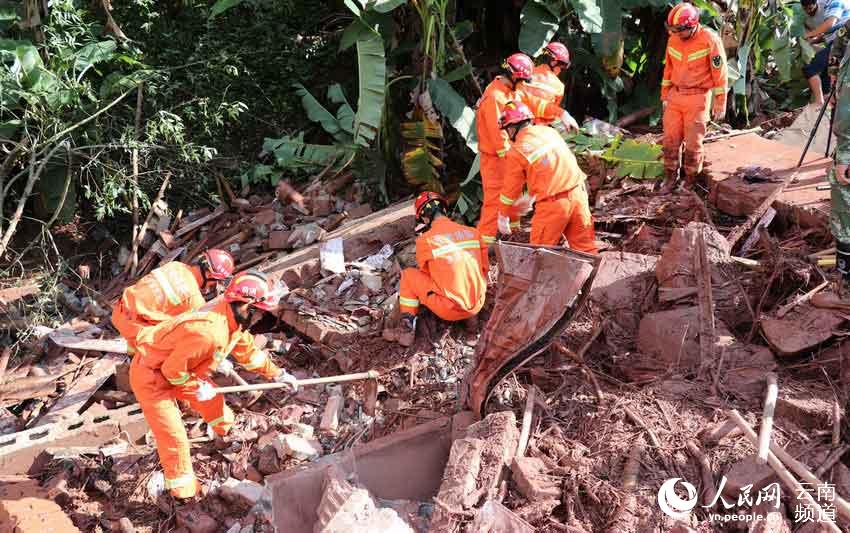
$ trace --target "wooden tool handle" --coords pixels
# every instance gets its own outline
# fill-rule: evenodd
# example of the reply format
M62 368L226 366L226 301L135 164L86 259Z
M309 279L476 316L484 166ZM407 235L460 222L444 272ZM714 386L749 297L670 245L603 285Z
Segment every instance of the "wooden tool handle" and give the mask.
M376 371L372 370L366 372L300 380L296 381L298 387L355 381L371 379L377 379L380 374ZM223 387L217 387L212 390L220 394L279 389L289 387L288 383L271 382L267 383L253 384Z

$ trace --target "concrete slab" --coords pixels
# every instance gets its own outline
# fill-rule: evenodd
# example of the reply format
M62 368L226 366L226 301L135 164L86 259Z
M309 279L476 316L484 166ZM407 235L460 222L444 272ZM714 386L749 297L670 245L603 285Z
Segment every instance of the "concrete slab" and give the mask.
M779 185L776 183L760 183L748 184L741 178L734 176L739 167L756 166L772 169L780 180L795 172L803 146L791 146L764 138L754 133L706 144L706 157L711 166L707 171L709 185L711 189L710 199L720 210L735 216L747 216ZM818 191L815 187L825 183L831 160L824 157L822 152L810 151L799 171L797 180L788 186L774 206L782 216L798 222L802 227L818 227L827 225L830 209L830 190Z
M355 472L359 482L376 497L387 500L400 500L427 501L437 494L450 453L454 426L466 426L470 420L461 414L451 418L445 417L373 441L343 452L326 456L300 469L287 471L266 477L266 482L272 499L273 521L277 530L292 533L312 533L314 524L318 518L317 511L323 492L323 482L328 468L339 468L345 476Z
M140 408L137 404L113 410L104 415L92 415L86 414L7 435L0 436L0 475L16 475L28 473L39 456L49 448L56 448L76 446L92 446L102 444L126 431L134 442L145 434L148 428Z

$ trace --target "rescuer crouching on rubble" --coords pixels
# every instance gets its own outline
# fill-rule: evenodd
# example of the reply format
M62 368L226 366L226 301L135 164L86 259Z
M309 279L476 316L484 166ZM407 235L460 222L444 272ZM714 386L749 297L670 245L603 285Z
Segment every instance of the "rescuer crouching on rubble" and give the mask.
M422 233L416 240L416 256L418 268L407 268L401 273L398 311L402 314L396 328L385 328L383 335L386 340L408 347L412 345L415 339L416 317L421 305L425 306L441 319L448 321L466 320L476 316L484 305L489 267L487 245L478 230L456 223L447 216L447 201L440 195L433 192L423 192L416 198L415 205L417 223L423 226Z
M142 328L154 326L173 317L198 308L206 303L203 294L231 276L234 269L234 259L228 252L218 249L211 249L204 252L195 266L173 261L152 271L132 286L126 288L113 310L112 324L126 340L128 345L128 354L133 355L136 349L136 338Z
M512 146L505 159L503 184L500 196L501 207L498 217L499 233L510 234L512 226L518 225L519 218L530 210L536 198L535 212L532 219L530 243L545 245L557 245L565 236L570 247L575 250L593 254L597 253L593 219L589 208L585 174L580 169L574 156L558 132L547 126L533 125L534 116L525 104L518 102L507 105L499 123L512 140ZM529 194L522 195L523 186L527 182Z
M275 309L281 296L258 271L238 274L228 285L221 300L210 304L209 309L190 312L142 330L137 337L137 352L131 363L130 380L132 389L154 436L165 479L165 486L175 498L191 498L197 494L200 484L193 472L188 438L176 400L184 400L199 413L216 434L224 437L234 423L234 416L221 395L217 395L208 379L211 373L216 370L226 373L232 372L232 364L226 359L229 354L247 370L296 388L297 383L293 377L273 363L266 352L257 348L247 328L264 312Z

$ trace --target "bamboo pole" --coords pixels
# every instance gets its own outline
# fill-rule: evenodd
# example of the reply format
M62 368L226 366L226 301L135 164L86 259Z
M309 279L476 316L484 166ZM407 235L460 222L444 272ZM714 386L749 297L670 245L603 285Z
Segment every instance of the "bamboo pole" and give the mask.
M295 384L299 387L364 380L371 379L376 379L381 375L376 371L372 370L366 372L300 380L296 380ZM219 394L256 391L280 389L290 387L289 383L280 383L275 382L267 383L221 387L213 388L213 391Z
M761 464L767 464L773 421L775 407L778 395L778 383L776 373L769 373L767 377L767 389L764 402L763 414L759 437L758 448L758 462Z
M768 463L774 470L786 486L796 494L798 494L818 511L818 516L823 518L823 511L811 495L789 471L783 463L808 483L815 486L824 484L810 472L807 467L798 462L779 446L773 443L770 447L770 452L768 456ZM734 421L753 445L757 445L758 437L755 432L737 410L732 410L727 413L730 419ZM844 518L850 519L850 504L840 496L836 495L833 503L838 514ZM833 521L823 520L820 522L824 524L832 531L840 531Z

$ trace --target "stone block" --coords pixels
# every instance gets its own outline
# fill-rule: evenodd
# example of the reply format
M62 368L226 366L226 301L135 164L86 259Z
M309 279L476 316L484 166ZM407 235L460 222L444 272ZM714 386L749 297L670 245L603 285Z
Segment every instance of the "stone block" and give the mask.
M561 493L556 481L545 473L545 465L541 459L533 457L514 457L511 466L512 477L519 491L527 500L531 501L560 498Z

